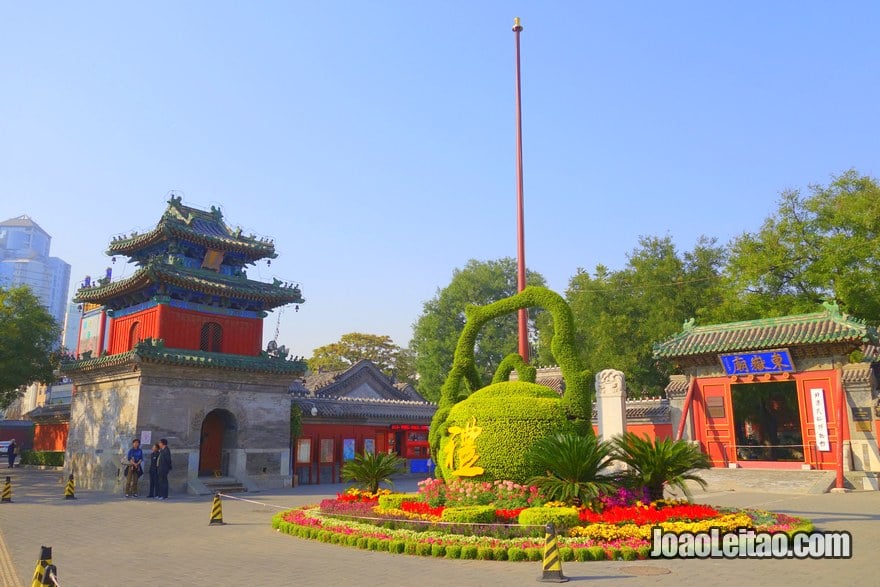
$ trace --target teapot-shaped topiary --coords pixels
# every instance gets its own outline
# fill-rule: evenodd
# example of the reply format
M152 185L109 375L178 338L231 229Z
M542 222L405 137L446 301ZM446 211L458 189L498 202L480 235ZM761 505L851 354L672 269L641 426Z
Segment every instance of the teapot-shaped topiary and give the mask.
M543 287L529 286L517 294L485 306L468 306L465 311L467 322L457 344L451 371L442 388L438 408L432 421L429 438L439 475L448 481L461 477L488 481L502 479L524 482L530 477L544 473L527 456L534 441L564 431L592 434L590 374L583 368L575 349L574 320L570 309L561 296ZM565 379L565 391L561 398L553 389L535 384L535 369L529 366L516 354L508 355L499 366L491 385L483 387L475 364L474 349L477 334L487 321L528 307L543 307L552 313L555 332L550 346ZM506 381L513 368L518 371L519 381Z

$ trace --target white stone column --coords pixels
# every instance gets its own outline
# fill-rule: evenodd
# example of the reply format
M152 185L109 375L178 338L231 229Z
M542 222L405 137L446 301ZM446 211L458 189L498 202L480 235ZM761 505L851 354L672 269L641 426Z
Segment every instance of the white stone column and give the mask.
M613 437L625 433L627 424L625 404L626 400L625 377L623 372L612 369L606 369L596 374L595 383L599 439L608 441Z
M285 449L281 451L280 462L280 473L282 476L291 477L290 464L290 449Z

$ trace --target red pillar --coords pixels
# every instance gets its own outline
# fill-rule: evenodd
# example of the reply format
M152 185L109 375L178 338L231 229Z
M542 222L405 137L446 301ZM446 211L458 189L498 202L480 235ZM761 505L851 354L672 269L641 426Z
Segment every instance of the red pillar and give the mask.
M515 34L516 84L515 102L516 112L516 154L517 188L517 251L518 262L517 285L520 292L526 287L526 275L524 233L524 207L522 161L522 130L521 97L520 46L520 34L523 29L517 16L514 20L513 30ZM524 308L518 311L518 323L519 353L525 362L529 362L528 327L528 310Z

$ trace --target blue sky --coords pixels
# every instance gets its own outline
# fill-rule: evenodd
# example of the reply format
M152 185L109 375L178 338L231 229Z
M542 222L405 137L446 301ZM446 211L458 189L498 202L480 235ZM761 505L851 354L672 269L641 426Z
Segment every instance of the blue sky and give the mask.
M405 347L422 306L471 258L484 260L516 255L512 18L521 16L527 264L561 292L578 267L621 266L641 235L669 235L685 250L702 234L727 239L761 224L784 189L826 182L849 167L876 177L880 127L879 49L875 38L880 6L877 2L246 2L3 3L0 15L0 217L29 214L53 236L53 253L72 264L72 285L109 266L103 253L113 235L148 228L158 220L173 189L191 206L221 205L229 223L275 239L280 258L250 270L251 277L299 282L308 303L282 313L280 341L302 356L352 330L387 335ZM267 339L275 330L275 315L266 320Z

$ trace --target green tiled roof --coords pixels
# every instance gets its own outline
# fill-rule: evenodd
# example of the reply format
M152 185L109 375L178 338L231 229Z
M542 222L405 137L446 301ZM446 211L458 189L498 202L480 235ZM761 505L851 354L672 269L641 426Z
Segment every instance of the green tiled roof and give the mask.
M133 362L140 362L225 369L237 371L288 374L295 377L304 374L307 368L305 361L288 359L284 357L270 355L264 352L257 356L240 355L172 348L166 348L161 340L148 339L137 344L133 350L123 353L66 362L62 364L62 372L69 373L92 371Z
M709 354L811 345L849 344L856 348L866 343L877 344L877 330L861 321L840 313L835 305L827 305L824 312L703 326L693 326L692 322L686 324L682 332L663 342L653 345L654 357L669 359Z
M135 292L155 283L172 285L224 298L234 297L242 299L258 300L272 307L293 303L304 303L300 288L290 285L285 285L277 280L271 284L248 279L244 277L225 275L209 269L197 269L166 263L159 259L155 259L136 271L131 277L102 285L79 289L73 301L101 304L113 298Z
M165 240L186 239L203 245L209 248L224 251L236 251L252 261L264 258L277 258L273 242L267 239L260 239L253 235L245 236L241 234L241 229L232 229L223 221L222 212L213 206L210 212L186 206L180 203L180 198L171 197L168 207L155 228L143 234L137 234L113 239L106 253L110 255L130 255L143 248Z

